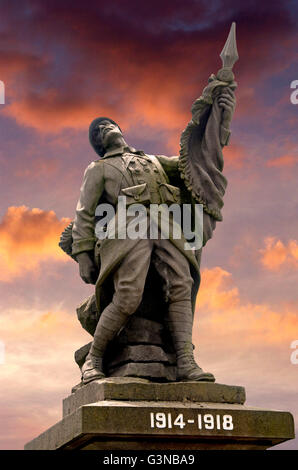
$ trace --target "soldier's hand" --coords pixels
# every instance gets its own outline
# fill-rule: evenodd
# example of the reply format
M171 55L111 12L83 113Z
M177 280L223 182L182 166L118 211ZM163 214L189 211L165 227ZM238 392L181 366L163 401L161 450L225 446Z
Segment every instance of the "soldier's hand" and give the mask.
M234 93L232 89L228 87L224 88L223 88L222 92L219 96L218 98L218 102L219 106L223 109L222 121L222 125L226 128L228 129L233 116L236 104L236 98Z
M80 276L85 283L91 284L95 284L98 276L98 270L95 264L87 252L83 252L76 255L76 258L79 264L79 268Z

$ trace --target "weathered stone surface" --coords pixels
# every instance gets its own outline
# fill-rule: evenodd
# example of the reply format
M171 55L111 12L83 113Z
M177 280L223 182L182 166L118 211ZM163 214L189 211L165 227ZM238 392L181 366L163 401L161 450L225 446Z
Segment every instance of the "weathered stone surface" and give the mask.
M105 357L105 372L107 376L117 376L121 377L125 376L140 377L151 379L158 379L164 381L174 381L176 378L176 368L171 366L175 366L176 362L175 354L167 353L159 346L147 344L133 345L122 345L120 348L118 343L118 349L109 348ZM80 368L83 364L91 346L91 342L75 352L75 359Z
M89 352L92 342L90 342L82 347L76 351L75 350L74 358L75 356L75 360L79 367L81 368L85 361L85 359L87 355Z
M142 378L104 378L81 387L63 401L63 419L24 447L28 450L74 449L91 450L161 450L170 449L174 450L253 449L265 449L286 440L294 438L294 423L292 415L288 412L267 410L244 406L245 392L244 387L205 382L153 383Z
M115 367L128 362L145 362L149 363L154 362L160 362L170 364L176 364L176 359L175 354L166 354L162 348L158 346L154 345L129 345L124 348L116 353L113 357L113 359L108 362L109 369L115 368Z
M137 344L144 343L161 345L163 342L162 337L163 325L160 323L136 316L132 316L126 327L122 330L117 339L118 342L122 344L129 344L133 343Z
M206 449L265 449L286 440L294 438L294 424L292 415L287 412L266 410L248 407L237 404L212 403L142 402L102 401L82 406L25 446L25 450L84 449L139 449L141 444L142 449L179 449L183 450Z
M93 294L83 301L76 309L78 318L83 328L89 333L93 336L96 328L96 326L100 316L96 306L96 302L95 295Z
M172 366L168 366L162 363L155 362L145 363L132 363L132 362L123 365L115 369L111 370L109 376L112 377L136 377L145 378L153 380L164 381L175 381L176 377L176 368Z
M95 381L83 386L78 386L75 392L63 400L63 416L73 413L76 409L83 405L105 400L140 401L165 401L169 402L173 401L185 403L190 402L198 403L203 402L226 403L243 404L245 401L245 389L240 386L233 386L222 384L206 382L186 382L164 383L153 383L148 380L143 379L126 377L120 378L107 378Z
M172 381L176 379L175 370L169 370L162 365L156 367L156 363L175 365L176 357L172 349L170 340L165 341L166 333L161 323L137 316L131 318L127 325L116 337L110 344L105 354L104 360L105 372L108 376L126 376L130 375L135 376ZM88 343L75 352L75 361L81 369L92 343ZM118 367L130 362L135 363L147 363L142 374L140 366L122 367ZM148 363L153 363L151 370ZM152 376L149 375L152 368ZM167 344L166 349L163 345ZM131 374L127 371L131 370Z

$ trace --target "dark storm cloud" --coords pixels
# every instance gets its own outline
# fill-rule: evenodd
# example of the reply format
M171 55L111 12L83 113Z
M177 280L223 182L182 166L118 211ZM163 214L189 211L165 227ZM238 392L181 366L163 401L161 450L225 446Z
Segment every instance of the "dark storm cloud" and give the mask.
M108 114L117 113L125 126L129 126L136 116L142 115L145 122L149 123L153 120L167 128L173 128L185 121L188 111L183 103L191 101L206 82L209 74L217 71L220 66L219 54L222 48L232 21L237 21L237 41L241 60L236 64L237 78L241 84L239 113L259 105L255 95L244 94L243 90L270 75L287 67L293 54L293 38L294 26L287 4L279 2L261 3L254 1L244 3L232 2L175 1L125 2L119 1L105 2L41 1L32 0L25 2L26 8L16 8L17 2L13 1L5 6L0 55L0 62L3 78L8 80L7 95L15 98L5 111L20 122L41 129L44 117L48 118L48 130L56 131L64 127L84 127L98 112ZM6 33L13 28L13 36Z

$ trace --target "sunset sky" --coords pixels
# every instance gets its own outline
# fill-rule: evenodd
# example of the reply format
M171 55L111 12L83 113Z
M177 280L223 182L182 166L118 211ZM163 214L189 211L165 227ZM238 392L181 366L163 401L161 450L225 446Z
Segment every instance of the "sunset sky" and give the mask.
M291 82L297 80L298 6L296 1L176 0L125 1L12 0L0 2L0 79L5 83L5 104L0 105L0 163L1 167L0 252L0 338L6 350L0 369L0 449L22 449L24 444L61 419L63 400L80 380L79 370L73 359L74 351L92 339L77 321L76 306L94 290L80 279L77 265L58 248L59 234L73 218L85 167L97 157L88 141L88 125L96 116L108 116L118 122L129 144L150 154L178 155L180 134L190 119L191 104L200 95L210 76L221 68L220 54L232 21L236 21L239 59L235 66L237 107L232 124L230 145L224 149L224 173L228 181L223 218L203 252L201 289L198 297L194 329L197 359L202 367L213 372L219 383L241 385L246 388L247 404L256 407L292 411L298 433L298 364L291 364L291 343L298 338L298 177L297 106L291 102ZM278 448L298 449L297 438Z

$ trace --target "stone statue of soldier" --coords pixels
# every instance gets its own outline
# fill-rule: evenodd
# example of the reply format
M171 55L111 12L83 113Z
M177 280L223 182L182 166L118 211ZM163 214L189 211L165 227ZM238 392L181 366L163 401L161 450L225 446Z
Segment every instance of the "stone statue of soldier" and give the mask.
M180 195L184 192L191 198L204 205L204 245L211 236L216 222L221 219L219 212L221 204L220 195L216 193L217 211L214 202L208 205L208 201L198 200L198 194L193 194L194 188L189 186L187 176L187 163L183 163L183 151L179 157L150 156L127 145L120 128L112 119L102 117L94 120L90 125L89 136L91 144L100 158L90 164L86 169L72 229L72 256L78 261L81 278L87 283L96 283L96 297L98 309L100 310L100 293L106 279L112 275L114 287L114 292L110 303L101 312L90 351L82 368L83 384L104 377L103 366L103 357L109 343L126 323L128 319L137 309L141 301L150 264L154 264L161 278L163 286L167 285L168 310L165 314L166 323L171 333L176 355L178 380L215 381L213 374L204 372L196 363L193 356L192 334L194 298L198 288L201 250L185 250L183 237L179 240L160 238L154 241L149 238L129 240L116 237L98 240L95 234L95 208L101 203L110 203L116 208L119 195L125 195L131 203L172 204L176 202L183 203ZM218 93L214 102L218 135L212 135L208 138L218 141L220 150L227 142L230 134L229 127L235 107L235 97L231 86L218 82ZM223 194L226 182L221 173L221 168L215 168L214 175L216 183L212 189ZM201 127L192 120L190 124L197 130ZM209 134L205 123L204 138ZM214 134L214 124L210 128L209 133ZM174 181L178 183L177 187L170 183ZM220 180L221 190L217 186ZM202 173L208 170L204 167Z

